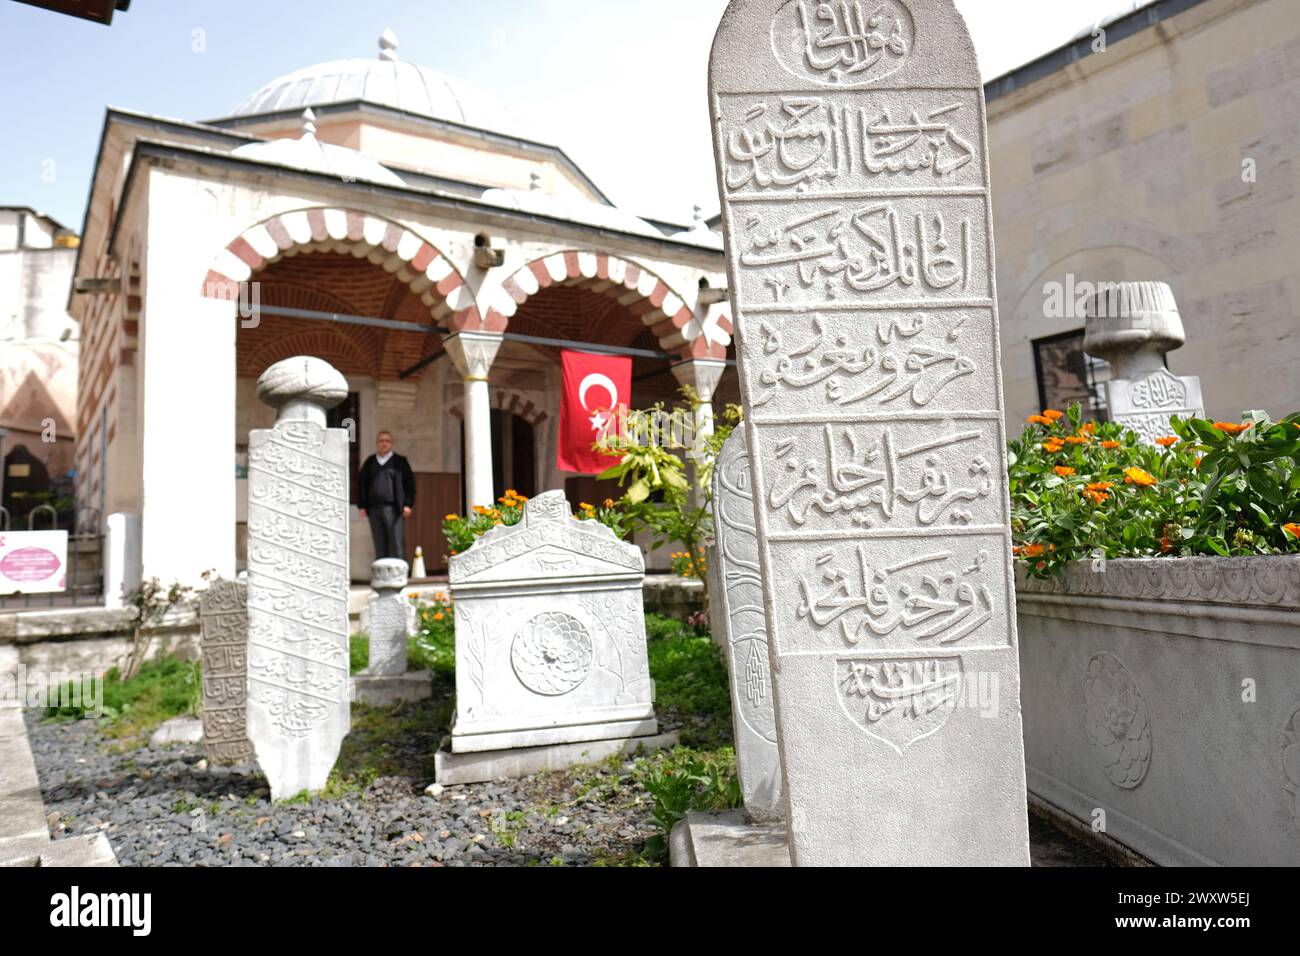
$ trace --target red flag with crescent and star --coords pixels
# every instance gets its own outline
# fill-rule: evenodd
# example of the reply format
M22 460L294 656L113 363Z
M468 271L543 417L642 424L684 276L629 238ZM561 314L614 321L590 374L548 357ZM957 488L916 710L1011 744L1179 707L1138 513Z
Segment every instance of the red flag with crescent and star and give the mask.
M603 455L591 448L604 434L616 435L620 408L629 404L632 366L631 357L593 354L566 350L562 352L562 392L556 465L562 470L587 474L597 474L618 463L620 456Z

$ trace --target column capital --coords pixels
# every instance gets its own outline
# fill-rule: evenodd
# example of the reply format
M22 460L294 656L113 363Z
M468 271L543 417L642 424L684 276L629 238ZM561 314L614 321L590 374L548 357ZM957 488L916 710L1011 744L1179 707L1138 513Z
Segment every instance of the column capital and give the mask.
M678 363L672 366L672 371L679 383L693 387L704 402L711 402L718 383L727 366L727 362L721 359L703 358L693 358Z
M444 347L454 364L465 380L486 380L491 366L503 341L503 334L499 332L478 332L462 331L447 336L443 341Z

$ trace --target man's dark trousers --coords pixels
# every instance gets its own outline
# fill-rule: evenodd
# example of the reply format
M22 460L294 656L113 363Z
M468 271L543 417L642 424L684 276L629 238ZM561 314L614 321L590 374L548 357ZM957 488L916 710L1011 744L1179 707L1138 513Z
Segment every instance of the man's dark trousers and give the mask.
M405 558L404 535L404 521L401 508L395 505L374 505L367 510L376 558Z

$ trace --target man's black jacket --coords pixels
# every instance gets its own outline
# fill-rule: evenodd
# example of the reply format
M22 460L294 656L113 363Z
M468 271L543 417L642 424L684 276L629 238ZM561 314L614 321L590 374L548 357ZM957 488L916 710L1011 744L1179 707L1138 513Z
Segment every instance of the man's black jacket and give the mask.
M368 456L361 469L358 480L358 506L363 509L391 504L399 508L415 506L415 480L408 459L394 452L384 465L380 465L376 455Z

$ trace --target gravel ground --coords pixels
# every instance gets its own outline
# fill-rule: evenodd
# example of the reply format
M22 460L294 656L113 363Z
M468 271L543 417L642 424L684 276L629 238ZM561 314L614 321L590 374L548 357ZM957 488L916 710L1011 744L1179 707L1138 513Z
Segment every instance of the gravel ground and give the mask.
M104 831L122 865L228 866L233 865L352 866L581 865L635 863L646 840L656 834L647 793L631 778L629 763L548 774L506 783L486 783L425 790L432 780L431 755L437 731L389 736L382 742L348 737L340 763L346 767L366 746L382 748L382 766L397 771L338 795L297 803L271 803L265 777L254 767L209 767L199 744L185 744L129 749L103 734L94 720L42 724L36 711L27 712L27 726L53 838ZM1040 818L1031 816L1030 836L1035 866L1104 866L1101 854ZM426 702L412 706L402 715L409 726L437 727L437 704Z
M303 803L271 803L265 777L254 767L208 767L200 745L147 746L122 752L90 720L44 724L29 711L28 730L53 837L104 831L122 865L391 865L585 865L629 859L654 832L644 790L629 778L630 765L542 775L519 781L447 787L435 796L424 793L433 776L383 775L364 789ZM400 743L386 747L386 763L427 764L427 741L417 741L421 753L402 753ZM414 705L412 716L418 719L423 705Z

